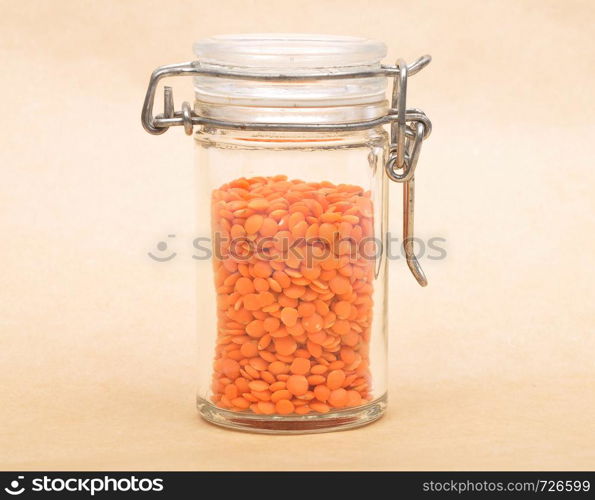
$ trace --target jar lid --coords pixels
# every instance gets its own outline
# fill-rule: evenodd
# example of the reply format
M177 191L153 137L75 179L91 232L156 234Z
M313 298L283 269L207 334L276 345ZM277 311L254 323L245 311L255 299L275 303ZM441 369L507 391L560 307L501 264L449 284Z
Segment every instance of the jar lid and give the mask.
M318 80L267 81L205 76L194 77L194 83L197 112L210 118L256 122L308 122L313 121L338 123L373 119L384 115L387 109L386 94L387 79L382 76ZM203 67L233 72L246 72L251 74L296 76L315 73L353 73L380 68L382 59L386 56L386 47L384 43L363 38L346 36L303 34L240 34L215 36L194 43L194 52ZM331 107L326 113L320 109Z
M379 66L380 62L386 55L386 47L384 43L363 38L347 36L301 34L239 34L215 36L198 41L194 45L195 54L203 64L248 69L256 73L263 72L280 71L284 73L297 75L307 72L338 69L349 70Z

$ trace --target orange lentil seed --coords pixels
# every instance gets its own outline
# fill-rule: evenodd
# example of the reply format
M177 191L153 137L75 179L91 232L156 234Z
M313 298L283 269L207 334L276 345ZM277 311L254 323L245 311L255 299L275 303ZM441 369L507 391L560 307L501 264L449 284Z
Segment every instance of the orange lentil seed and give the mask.
M275 408L277 413L281 415L286 415L294 412L294 405L290 400L286 399L281 399L275 403Z
M307 379L302 375L291 375L287 381L287 388L293 395L298 396L304 395L308 390L309 385Z

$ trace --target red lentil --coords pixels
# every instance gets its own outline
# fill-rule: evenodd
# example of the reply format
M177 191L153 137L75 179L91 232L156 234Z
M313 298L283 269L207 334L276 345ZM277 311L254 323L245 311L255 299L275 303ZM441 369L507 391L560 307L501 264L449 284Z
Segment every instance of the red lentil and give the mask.
M223 243L219 257L213 259L218 303L218 332L211 398L216 405L236 411L247 411L262 415L324 413L337 409L363 405L372 398L368 356L373 300L374 261L351 253L352 245L373 235L373 208L369 193L357 186L287 180L285 176L240 178L213 191L212 229L223 237L244 239L244 250L252 243L268 250L246 257L226 253ZM283 254L284 240L294 245L293 250Z

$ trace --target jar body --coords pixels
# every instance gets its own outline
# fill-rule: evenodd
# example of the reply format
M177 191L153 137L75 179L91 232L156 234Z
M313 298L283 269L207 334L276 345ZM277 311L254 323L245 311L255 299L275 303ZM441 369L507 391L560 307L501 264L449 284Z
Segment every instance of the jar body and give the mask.
M253 132L202 127L194 134L197 153L197 218L198 316L199 351L197 404L202 417L213 423L238 429L276 433L320 432L358 426L380 418L386 406L387 358L386 316L386 281L387 181L384 173L388 139L383 128L344 133Z

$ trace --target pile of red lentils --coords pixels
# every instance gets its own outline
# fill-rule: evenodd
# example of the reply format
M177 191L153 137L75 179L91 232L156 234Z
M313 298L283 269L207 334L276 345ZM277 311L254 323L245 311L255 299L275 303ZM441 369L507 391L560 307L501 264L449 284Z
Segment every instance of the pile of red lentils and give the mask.
M372 318L374 259L361 251L361 245L373 238L373 210L370 193L355 185L288 180L286 176L239 178L214 190L212 198L212 218L215 247L214 264L218 313L218 330L211 397L214 404L224 409L270 415L321 413L362 405L372 399L369 365L369 341Z

